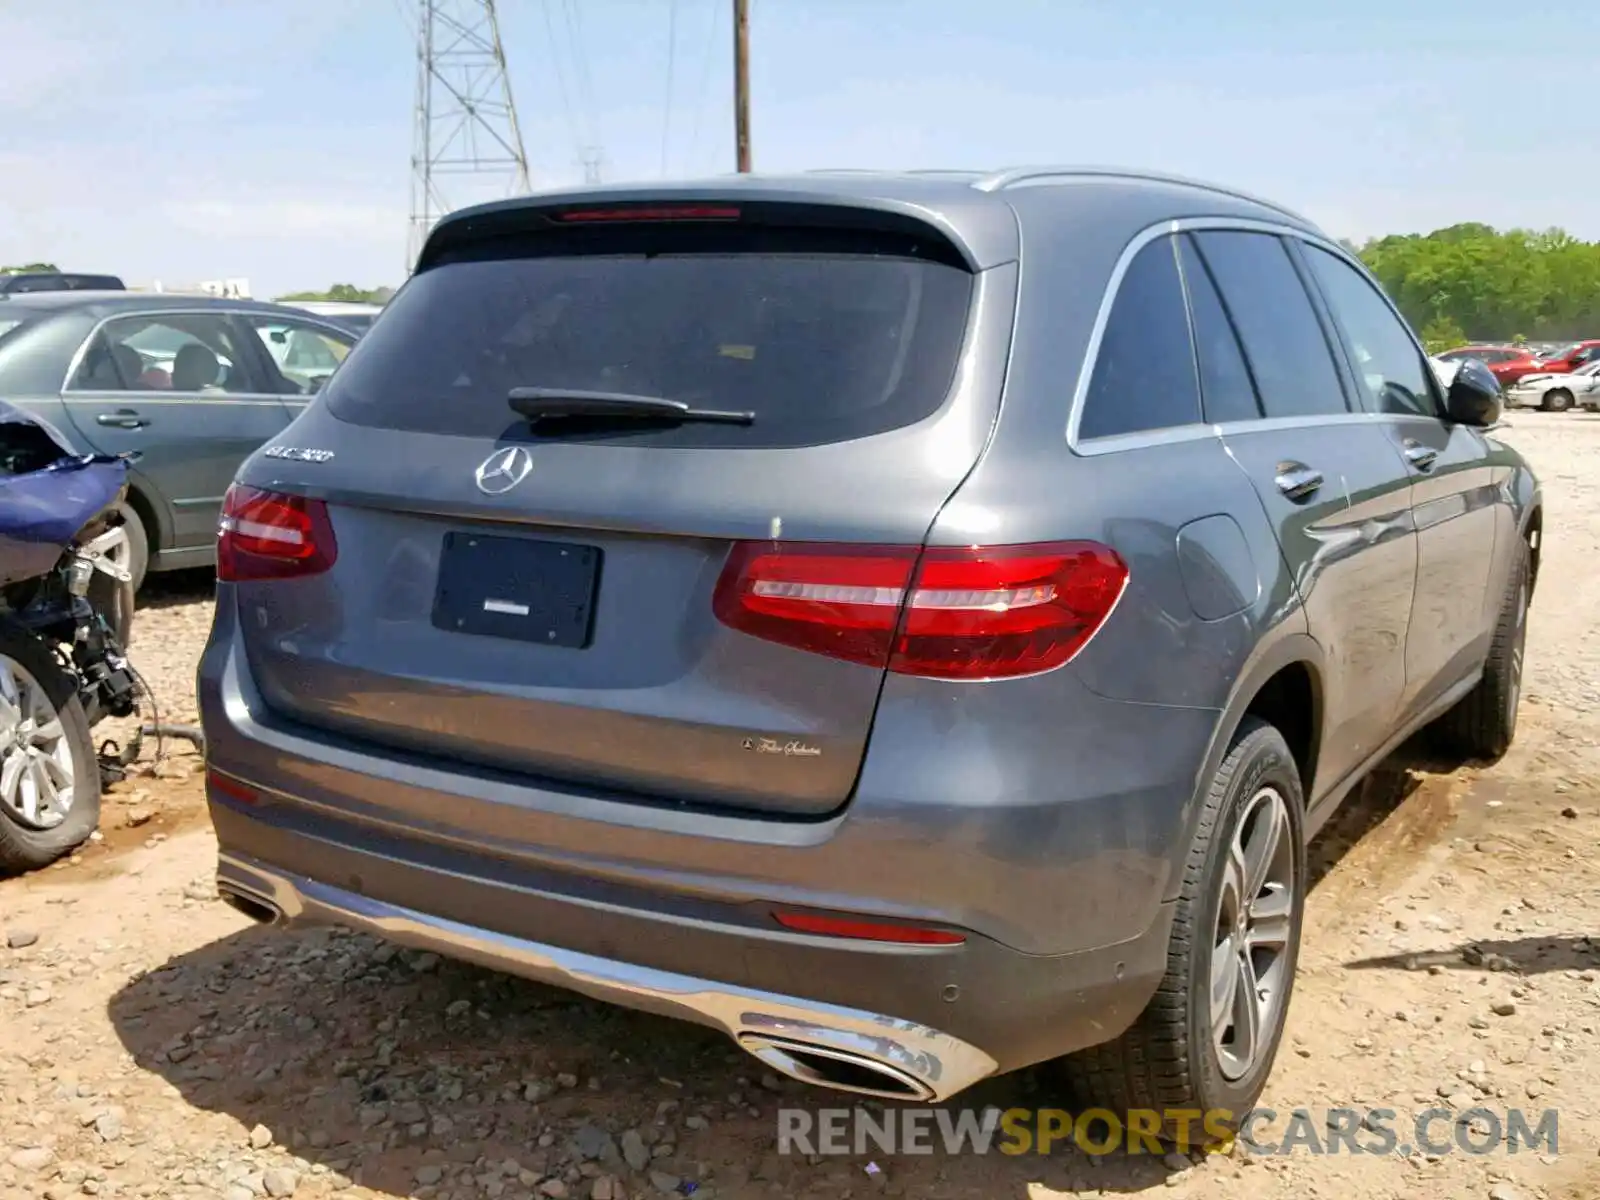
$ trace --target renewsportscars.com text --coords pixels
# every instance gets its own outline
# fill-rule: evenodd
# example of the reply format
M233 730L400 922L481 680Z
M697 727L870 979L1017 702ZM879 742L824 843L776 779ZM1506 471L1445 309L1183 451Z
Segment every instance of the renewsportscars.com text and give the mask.
M1099 1108L1075 1114L1061 1109L941 1109L904 1107L872 1111L863 1108L781 1109L777 1112L779 1154L831 1155L964 1154L1046 1154L1071 1147L1093 1156L1115 1153L1226 1152L1235 1146L1256 1155L1481 1155L1525 1150L1559 1154L1557 1110L1429 1109L1406 1115L1389 1109L1297 1108L1284 1114L1269 1108L1252 1109L1240 1116L1225 1110L1136 1110L1120 1115ZM1168 1142L1157 1135L1164 1127L1174 1133Z

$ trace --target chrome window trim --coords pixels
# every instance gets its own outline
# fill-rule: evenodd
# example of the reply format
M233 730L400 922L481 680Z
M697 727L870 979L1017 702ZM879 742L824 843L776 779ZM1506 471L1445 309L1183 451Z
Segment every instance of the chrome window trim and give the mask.
M163 316L219 316L225 318L274 318L279 314L246 309L196 306L192 307L163 306L155 309L138 308L118 311L98 319L70 358L59 392L63 403L72 402L69 398L99 395L137 395L144 403L191 402L195 399L282 403L285 397L275 393L241 392L219 393L169 391L157 393L128 390L111 391L74 388L70 386L80 367L90 345L110 322L132 318L149 318ZM283 321L297 320L326 332L351 338L350 344L353 349L356 340L348 330L317 318L315 314L297 312ZM101 403L79 399L78 403Z
M1185 425L1098 438L1080 439L1079 426L1111 311L1134 256L1158 238L1194 231L1219 230L1262 233L1295 239L1327 251L1355 267L1374 287L1406 332L1432 379L1426 354L1415 333L1364 264L1341 245L1326 236L1293 225L1245 217L1192 217L1164 219L1137 232L1124 248L1115 263L1100 302L1071 401L1066 431L1067 446L1074 454L1089 457L1147 447L1260 430L1280 430L1404 420L1444 420L1441 416L1363 411L1330 413L1323 416L1266 418L1217 424Z

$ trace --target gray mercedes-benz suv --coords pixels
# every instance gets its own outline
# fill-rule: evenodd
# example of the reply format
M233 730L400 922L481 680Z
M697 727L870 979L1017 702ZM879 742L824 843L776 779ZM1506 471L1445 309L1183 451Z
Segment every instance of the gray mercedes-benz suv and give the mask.
M821 173L539 195L457 213L434 229L413 277L303 415L241 468L221 521L216 621L198 676L223 893L259 919L340 923L725 1031L778 1072L862 1093L940 1100L993 1073L1060 1058L1069 1094L1113 1108L1245 1110L1271 1069L1292 988L1307 881L1305 842L1370 766L1431 721L1469 755L1496 757L1515 733L1525 616L1538 565L1541 491L1522 458L1493 437L1500 392L1485 367L1467 363L1444 392L1413 334L1354 258L1296 214L1209 184L1121 171L1064 168L990 173Z

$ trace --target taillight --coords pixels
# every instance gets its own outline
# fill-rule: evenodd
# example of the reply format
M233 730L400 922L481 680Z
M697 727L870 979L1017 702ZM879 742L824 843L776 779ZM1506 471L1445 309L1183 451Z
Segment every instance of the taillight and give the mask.
M230 582L310 576L330 569L337 557L337 548L326 505L319 500L237 485L230 486L224 500L217 549L217 572L219 580Z
M1128 568L1114 550L1096 543L1070 542L990 547L928 548L809 543L737 543L718 582L713 601L716 616L729 627L778 643L903 674L948 679L983 679L1028 675L1058 667L1074 657L1108 618L1127 584Z

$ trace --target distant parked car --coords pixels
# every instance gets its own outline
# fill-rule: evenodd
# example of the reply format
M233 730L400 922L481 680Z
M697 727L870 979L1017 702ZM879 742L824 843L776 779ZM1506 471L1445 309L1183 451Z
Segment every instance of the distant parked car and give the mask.
M1527 347L1505 346L1471 345L1447 351L1438 356L1445 361L1458 361L1469 358L1484 362L1504 388L1525 376L1541 369L1540 361Z
M0 396L45 421L77 447L111 453L138 451L125 516L133 515L124 563L139 583L146 573L213 563L221 499L241 462L296 417L358 338L350 329L284 306L245 300L143 293L70 291L29 294L0 301Z
M289 302L291 306L320 316L344 326L359 334L364 334L382 310L381 305L362 303L326 301Z
M1576 404L1591 410L1600 405L1600 358L1574 371L1548 374L1536 373L1524 377L1514 386L1504 391L1507 407L1533 407L1548 411L1564 411Z
M1566 344L1540 356L1540 370L1558 374L1570 373L1600 358L1600 339L1591 339Z
M102 290L125 290L125 285L119 277L113 275L54 272L18 272L0 275L0 296L42 292Z

